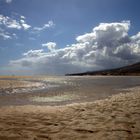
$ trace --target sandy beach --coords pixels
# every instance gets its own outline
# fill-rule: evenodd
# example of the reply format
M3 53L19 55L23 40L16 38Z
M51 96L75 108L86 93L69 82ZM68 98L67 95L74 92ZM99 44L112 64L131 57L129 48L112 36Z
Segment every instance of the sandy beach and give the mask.
M20 106L16 106L0 107L0 140L136 140L140 139L140 87L139 87L129 89L129 93L118 94L103 100L99 100L92 102L86 103L74 104L62 106L36 106L30 105Z

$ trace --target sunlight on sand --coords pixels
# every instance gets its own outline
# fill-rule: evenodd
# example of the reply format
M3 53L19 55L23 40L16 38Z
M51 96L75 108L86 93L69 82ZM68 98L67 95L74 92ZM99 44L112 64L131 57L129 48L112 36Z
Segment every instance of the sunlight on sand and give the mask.
M59 102L72 100L78 98L78 96L74 95L56 95L58 96L46 97L38 97L40 96L31 97L30 100L34 102Z

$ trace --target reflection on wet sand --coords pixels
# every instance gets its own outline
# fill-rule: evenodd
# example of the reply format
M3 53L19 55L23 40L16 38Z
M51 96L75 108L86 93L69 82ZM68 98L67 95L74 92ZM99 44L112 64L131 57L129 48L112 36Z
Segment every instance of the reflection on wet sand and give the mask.
M99 76L91 77L85 76L81 77L77 77L49 76L50 77L42 76L38 76L36 77L0 77L0 104L1 106L6 105L25 105L29 104L36 105L60 105L69 104L77 102L77 103L86 102L91 102L95 100L103 99L115 94L117 94L121 92L125 92L124 89L131 87L139 86L140 84L140 77L129 76L121 77L123 76L117 77L112 76L108 77Z

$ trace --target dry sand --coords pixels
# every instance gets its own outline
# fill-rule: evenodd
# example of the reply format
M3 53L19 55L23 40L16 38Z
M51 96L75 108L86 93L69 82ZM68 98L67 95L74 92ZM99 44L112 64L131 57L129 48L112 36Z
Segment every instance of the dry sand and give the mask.
M131 140L140 139L140 88L138 87L130 90L130 93L116 95L104 100L96 101L92 103L87 103L75 104L64 106L55 107L39 106L32 106L0 107L0 140Z

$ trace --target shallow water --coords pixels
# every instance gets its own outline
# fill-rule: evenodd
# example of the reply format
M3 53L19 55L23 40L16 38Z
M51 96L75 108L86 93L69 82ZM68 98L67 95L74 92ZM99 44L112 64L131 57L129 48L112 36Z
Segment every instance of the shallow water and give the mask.
M29 104L40 105L61 105L78 102L88 102L100 99L103 99L115 94L117 94L121 92L125 93L127 90L123 90L125 89L137 86L140 86L140 77L138 76L96 76L68 77L59 76L57 77L41 77L36 80L30 78L28 81L33 82L39 82L44 84L44 86L33 89L18 89L17 92L10 94L0 94L0 104L1 106L6 105L25 105Z

